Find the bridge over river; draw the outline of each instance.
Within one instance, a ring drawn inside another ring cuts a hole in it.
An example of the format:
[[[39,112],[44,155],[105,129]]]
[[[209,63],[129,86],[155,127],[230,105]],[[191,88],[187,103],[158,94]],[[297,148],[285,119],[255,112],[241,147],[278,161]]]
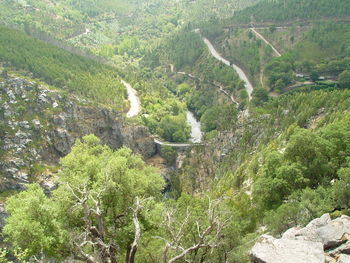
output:
[[[185,148],[190,147],[203,146],[206,144],[202,143],[176,143],[168,142],[164,142],[156,138],[155,137],[154,141],[157,145],[162,146],[168,146],[176,148]]]

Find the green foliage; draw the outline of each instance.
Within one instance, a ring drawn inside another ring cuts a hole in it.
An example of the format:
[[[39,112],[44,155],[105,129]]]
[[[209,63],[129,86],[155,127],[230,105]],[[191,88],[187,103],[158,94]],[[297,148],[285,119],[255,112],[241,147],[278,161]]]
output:
[[[9,254],[11,253],[11,257],[14,257],[18,263],[29,263],[28,259],[29,257],[29,253],[27,249],[26,250],[22,250],[18,248],[17,248],[12,251],[7,250],[5,247],[5,249],[1,249],[0,247],[0,263],[13,263],[13,261],[9,261],[8,258],[9,258]]]
[[[289,57],[286,56],[286,59],[282,58],[277,58],[275,59],[270,63],[266,66],[265,73],[267,75],[271,89],[280,92],[288,85],[292,83],[293,77],[293,65]]]
[[[95,100],[101,103],[108,103],[120,108],[123,104],[124,89],[119,80],[116,70],[95,61],[73,54],[30,37],[21,32],[0,26],[0,58],[4,61],[10,62],[14,67],[32,72],[35,77],[43,79],[47,83],[85,97]]]
[[[236,122],[238,113],[236,107],[233,105],[223,105],[219,106],[215,106],[205,111],[201,118],[201,127],[204,132],[210,132],[216,129],[221,130],[229,129]]]
[[[275,210],[271,210],[266,213],[265,222],[269,225],[269,230],[276,234],[280,234],[284,232],[290,228],[297,225],[305,225],[313,219],[319,217],[325,213],[330,212],[334,206],[334,203],[329,192],[329,190],[322,187],[320,187],[315,190],[309,188],[305,188],[304,190],[294,192],[289,198],[288,201],[280,206]]]
[[[309,1],[301,0],[278,0],[276,1],[264,0],[253,6],[247,8],[241,11],[238,11],[233,18],[233,21],[246,23],[250,22],[250,18],[253,17],[255,22],[263,22],[267,21],[280,22],[291,21],[299,19],[316,19],[328,17],[338,18],[347,17],[350,12],[349,2],[341,0],[334,0],[331,2],[327,0],[307,0]]]
[[[270,209],[282,204],[283,200],[293,192],[298,189],[302,189],[306,187],[316,187],[324,181],[335,177],[334,167],[331,158],[335,158],[337,155],[334,151],[331,143],[323,138],[307,130],[299,129],[294,131],[293,135],[289,139],[283,154],[277,152],[271,152],[266,158],[264,167],[262,171],[264,175],[258,178],[254,186],[254,195],[262,202],[261,205],[265,209]],[[344,133],[342,137],[348,136]]]
[[[178,85],[176,89],[177,95],[183,97],[184,97],[190,92],[191,88],[187,83],[183,83],[179,85]]]
[[[39,185],[29,185],[27,190],[16,195],[7,200],[6,207],[7,210],[10,215],[7,220],[3,232],[8,237],[7,240],[16,248],[23,248],[28,249],[28,254],[33,255],[43,252],[51,256],[55,255],[60,251],[64,251],[69,246],[68,239],[68,232],[64,230],[64,225],[63,221],[58,219],[57,204],[46,197]]]
[[[175,149],[172,147],[164,145],[165,146],[161,146],[161,156],[164,157],[169,165],[175,165],[177,154],[176,149]]]
[[[350,69],[348,53],[344,47],[348,46],[350,42],[350,28],[348,24],[337,24],[333,22],[322,22],[324,23],[314,24],[310,30],[305,35],[292,49],[284,53],[281,57],[272,59],[266,66],[265,70],[265,74],[268,79],[270,88],[278,92],[284,91],[295,81],[294,72],[301,72],[306,75],[310,75],[311,80],[317,81],[319,76],[335,78],[342,72]],[[338,86],[344,88],[344,84]]]
[[[157,134],[166,140],[176,142],[185,142],[190,136],[190,128],[187,123],[186,118],[186,105],[177,98],[174,94],[176,91],[176,84],[172,81],[164,77],[162,72],[156,70],[152,71],[148,68],[144,68],[142,72],[137,75],[132,76],[131,78],[138,82],[134,86],[138,91],[141,96],[141,101],[144,114],[141,119],[144,125],[148,127],[152,134]]]
[[[259,76],[262,66],[261,64],[268,62],[272,57],[271,52],[266,52],[266,48],[269,47],[261,43],[261,40],[254,36],[251,30],[239,29],[231,29],[221,35],[217,40],[221,43],[218,46],[224,56],[224,57],[237,64],[245,70],[246,74],[255,82],[259,82]]]
[[[349,141],[350,137],[350,128],[348,111],[350,95],[349,90],[336,90],[332,91],[312,91],[296,93],[272,98],[258,109],[250,109],[252,123],[239,129],[243,129],[241,143],[225,156],[218,169],[216,176],[220,178],[214,188],[221,195],[235,193],[241,193],[252,190],[252,205],[248,205],[252,209],[245,219],[252,220],[258,215],[257,222],[266,225],[271,233],[279,234],[293,226],[307,224],[310,220],[323,214],[338,210],[338,214],[345,213],[349,206],[349,182],[348,159],[350,155]],[[260,141],[256,148],[256,140]],[[234,128],[232,133],[238,132]]]
[[[178,115],[174,116],[170,115],[164,115],[159,122],[151,117],[144,119],[144,123],[155,133],[159,135],[164,139],[170,142],[186,142],[190,135],[190,128],[187,123],[184,115]]]
[[[185,121],[185,117],[180,115],[178,116],[168,116],[170,115],[163,117],[158,126],[157,129],[157,134],[158,134],[166,140],[172,142],[186,142],[189,138],[190,127],[189,126]]]
[[[349,192],[350,186],[350,168],[346,167],[347,168],[341,168],[338,172],[339,179],[335,182],[333,186],[334,198],[336,201],[336,203],[340,209],[349,209],[350,207],[350,190]]]
[[[274,233],[280,233],[292,226],[298,224],[305,224],[313,218],[317,217],[336,208],[340,210],[349,208],[349,172],[347,167],[348,163],[347,159],[350,154],[350,149],[347,143],[350,138],[349,127],[349,115],[345,115],[332,123],[316,131],[291,127],[285,137],[286,141],[281,145],[282,149],[266,149],[261,166],[258,170],[256,179],[253,185],[253,198],[257,204],[257,208],[260,213],[266,212],[266,222]]]
[[[140,56],[142,52],[142,50],[139,50],[140,46],[140,43],[138,38],[136,37],[131,37],[125,36],[122,40],[117,47],[117,52],[122,55],[127,54],[131,56]]]
[[[203,131],[205,132],[209,132],[216,129],[218,125],[217,120],[219,109],[217,108],[212,108],[210,109],[209,109],[202,115],[201,120],[201,126]]]
[[[347,71],[343,71],[339,76],[338,85],[342,88],[350,88],[350,72],[349,70]]]
[[[253,90],[252,97],[253,95],[252,103],[256,106],[260,106],[267,101],[268,101],[268,92],[263,88],[257,88]]]
[[[61,160],[62,170],[59,176],[60,187],[53,192],[51,197],[46,197],[39,185],[30,185],[27,190],[9,199],[7,203],[7,209],[10,214],[4,230],[8,240],[13,246],[28,249],[30,256],[42,252],[52,257],[59,258],[70,254],[77,255],[76,242],[83,242],[79,239],[88,227],[95,227],[101,231],[101,223],[106,234],[101,242],[109,242],[113,246],[118,245],[124,253],[133,239],[133,231],[131,216],[134,203],[136,198],[151,198],[147,204],[151,207],[153,199],[157,200],[164,183],[163,179],[152,168],[145,165],[139,156],[131,155],[131,151],[125,147],[114,152],[106,146],[100,145],[99,139],[91,135],[83,137],[83,141],[77,141],[73,147],[71,153]],[[94,213],[89,213],[94,209],[99,209],[102,221],[98,224]],[[88,246],[83,246],[83,250],[89,251]],[[147,225],[147,219],[142,223]]]
[[[193,66],[195,62],[199,57],[202,53],[204,49],[204,44],[199,34],[192,32],[185,32],[181,31],[171,36],[168,40],[167,38],[164,48],[166,54],[162,55],[168,61],[173,63],[177,69],[181,68],[186,65]]]

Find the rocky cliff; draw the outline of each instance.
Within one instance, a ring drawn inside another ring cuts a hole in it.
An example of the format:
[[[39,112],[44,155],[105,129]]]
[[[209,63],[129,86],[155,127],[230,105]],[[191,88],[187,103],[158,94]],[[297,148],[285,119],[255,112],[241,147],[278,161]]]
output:
[[[87,101],[44,85],[19,77],[12,77],[0,78],[0,193],[7,190],[21,189],[24,183],[37,181],[50,187],[50,170],[54,170],[60,158],[68,153],[75,140],[87,134],[95,134],[106,144],[115,149],[124,146],[131,148],[134,152],[142,155],[146,160],[155,154],[156,149],[153,139],[145,127],[126,123],[119,112],[93,104]]]
[[[191,189],[185,188],[184,190],[190,193],[200,192],[209,189],[216,176],[221,172],[220,168],[225,166],[224,170],[228,170],[235,171],[241,162],[248,157],[250,157],[261,143],[265,141],[267,137],[273,137],[263,132],[262,124],[268,122],[272,117],[269,115],[263,115],[261,116],[248,118],[245,116],[241,116],[234,127],[229,130],[219,132],[217,136],[209,141],[207,141],[205,147],[196,147],[191,149],[186,156],[181,159],[178,165],[181,173],[186,174],[185,178],[180,178],[183,185],[191,185]],[[278,136],[277,133],[272,136]]]
[[[268,235],[263,235],[260,239],[254,246],[250,252],[251,263],[278,263],[282,262],[287,263],[350,263],[350,217],[346,216],[342,216],[331,221],[330,214],[324,214],[323,216],[312,221],[304,228],[295,227],[288,230],[278,239]]]

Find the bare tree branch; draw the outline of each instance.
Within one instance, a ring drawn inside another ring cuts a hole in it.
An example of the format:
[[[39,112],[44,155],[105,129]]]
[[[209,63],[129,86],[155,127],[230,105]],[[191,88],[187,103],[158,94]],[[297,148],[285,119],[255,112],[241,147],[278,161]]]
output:
[[[135,256],[138,248],[140,237],[141,239],[141,227],[138,218],[138,214],[142,207],[140,203],[140,201],[138,197],[137,196],[135,202],[135,206],[133,209],[133,222],[135,230],[135,233],[134,240],[128,252],[126,259],[126,263],[134,263],[135,259]]]
[[[185,231],[185,227],[189,222],[191,216],[189,210],[189,206],[187,209],[185,218],[180,226],[177,225],[175,221],[174,210],[168,209],[165,213],[165,220],[164,224],[168,231],[171,239],[170,241],[162,237],[152,237],[165,241],[165,246],[163,250],[163,263],[173,263],[181,259],[184,259],[186,256],[203,248],[208,248],[212,249],[216,247],[220,244],[221,233],[226,226],[229,220],[220,218],[220,213],[217,213],[218,207],[222,200],[219,199],[215,200],[211,200],[208,196],[208,208],[206,214],[207,223],[200,223],[199,219],[194,222],[196,230],[194,233],[194,237],[195,243],[191,246],[185,249],[180,245],[181,241],[186,234]],[[176,251],[181,251],[179,254],[168,260],[169,249]]]
[[[80,206],[83,211],[83,215],[82,219],[84,223],[85,232],[77,238],[81,241],[79,242],[74,242],[78,254],[77,257],[82,257],[88,262],[95,263],[99,262],[110,263],[117,263],[116,247],[112,241],[105,241],[106,231],[103,218],[103,213],[101,207],[101,202],[102,194],[106,191],[107,183],[102,184],[103,186],[97,191],[93,191],[89,190],[86,183],[81,187],[76,187],[66,184],[67,188],[71,193],[76,202],[76,206]],[[89,246],[94,250],[94,254],[99,255],[99,259],[85,252],[84,247]]]

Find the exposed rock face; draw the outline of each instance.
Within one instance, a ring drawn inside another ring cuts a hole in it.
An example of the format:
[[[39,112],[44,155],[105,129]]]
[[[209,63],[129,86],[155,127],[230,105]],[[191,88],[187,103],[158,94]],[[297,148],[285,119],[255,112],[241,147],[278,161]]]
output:
[[[314,263],[333,262],[335,263],[350,262],[350,217],[344,215],[332,221],[328,213],[312,221],[305,228],[292,228],[286,231],[279,240],[275,238],[267,235],[262,236],[258,242],[254,246],[250,252],[250,258],[253,263],[277,263],[281,262],[288,263]]]
[[[4,205],[2,204],[0,204],[0,232],[3,227],[5,222],[5,219],[7,215],[5,211]]]
[[[321,242],[314,242],[302,240],[282,239],[276,239],[271,236],[265,235],[264,234],[253,248],[251,252],[251,258],[252,262],[261,263],[277,262],[290,263],[325,263],[325,257],[323,251],[323,246]]]
[[[94,134],[100,138],[103,143],[115,149],[124,145],[130,148],[136,153],[140,154],[146,159],[154,155],[156,151],[156,146],[146,127],[135,125],[127,125],[123,120],[121,114],[113,110],[100,107],[86,101],[58,91],[51,90],[43,86],[39,86],[35,83],[27,81],[21,78],[8,77],[6,81],[0,82],[0,192],[8,190],[23,190],[23,185],[33,179],[33,175],[39,176],[45,172],[39,169],[37,164],[57,165],[59,158],[68,154],[75,140],[87,134]]]
[[[5,220],[7,216],[7,213],[6,212],[3,204],[0,204],[0,234],[5,224]],[[0,235],[0,242],[2,242],[3,238],[1,234]]]
[[[190,167],[192,168],[186,171],[186,178],[180,180],[190,180],[190,182],[184,182],[183,185],[192,185],[192,189],[184,189],[188,192],[193,193],[204,191],[208,189],[213,181],[218,169],[227,156],[230,156],[230,162],[226,164],[230,166],[230,170],[234,171],[238,166],[239,162],[235,162],[232,158],[232,153],[246,151],[246,148],[251,148],[252,154],[254,149],[263,141],[265,135],[261,131],[261,125],[267,121],[269,117],[265,115],[255,119],[251,117],[251,119],[242,117],[232,129],[232,130],[219,132],[218,136],[213,139],[203,147],[193,147],[186,157],[185,162],[181,163],[183,168]],[[252,136],[249,143],[245,143],[241,143],[248,130]],[[250,143],[253,144],[248,146]]]

